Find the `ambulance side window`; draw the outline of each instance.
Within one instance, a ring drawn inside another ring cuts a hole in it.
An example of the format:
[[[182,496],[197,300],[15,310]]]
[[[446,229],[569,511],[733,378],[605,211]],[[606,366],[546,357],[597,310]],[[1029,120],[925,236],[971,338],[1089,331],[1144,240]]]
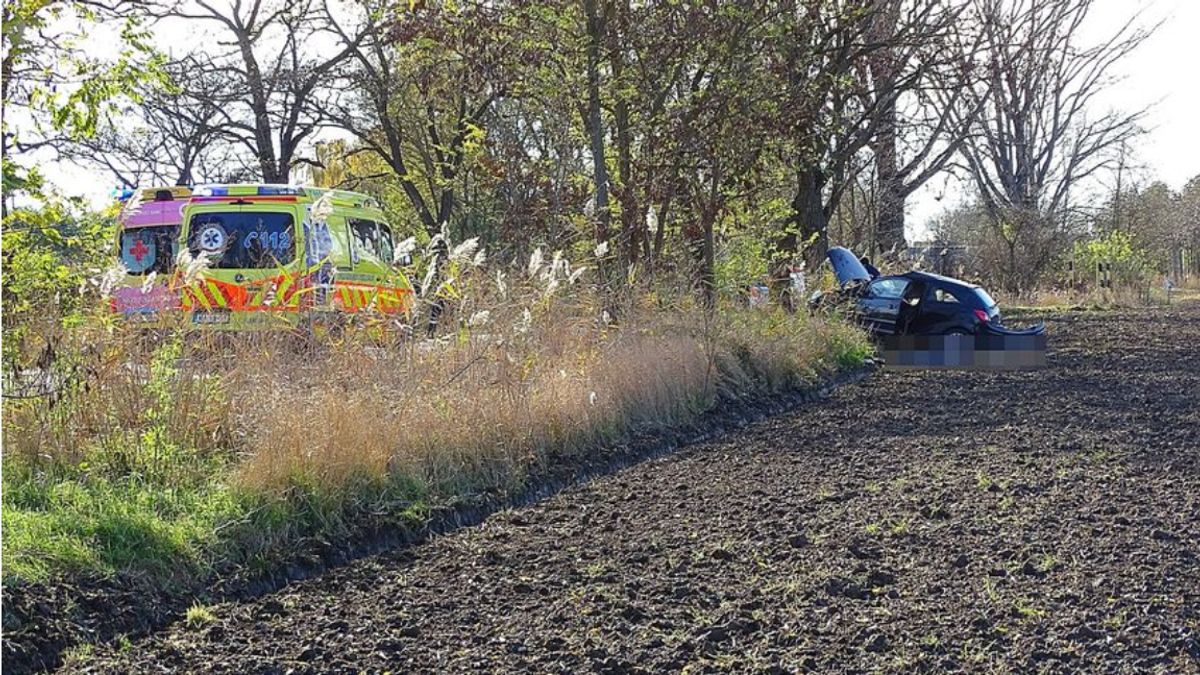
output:
[[[360,219],[350,219],[349,224],[355,250],[368,256],[385,265],[391,263],[394,247],[391,231],[387,226],[373,221]]]
[[[381,260],[385,265],[393,263],[394,258],[394,241],[392,233],[389,227],[385,224],[381,223],[377,223],[378,229],[378,238],[377,240],[379,253]]]
[[[352,235],[349,231],[347,219],[340,215],[335,214],[328,217],[326,224],[326,229],[323,233],[328,237],[330,246],[326,253],[331,263],[340,268],[344,268],[348,265],[353,265],[357,260],[358,253],[351,241]]]
[[[360,258],[363,253],[373,254],[373,245],[371,227],[369,222],[357,219],[348,219],[352,241],[352,246],[357,254],[356,258]]]

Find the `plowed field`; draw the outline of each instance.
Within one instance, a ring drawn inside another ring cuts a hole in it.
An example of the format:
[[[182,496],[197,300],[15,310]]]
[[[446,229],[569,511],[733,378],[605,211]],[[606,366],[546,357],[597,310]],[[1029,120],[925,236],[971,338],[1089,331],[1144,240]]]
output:
[[[1200,305],[1049,317],[1049,369],[1035,372],[886,372],[839,392],[828,400],[565,491],[530,507],[496,514],[485,522],[398,552],[365,559],[258,599],[209,607],[214,621],[180,622],[131,644],[99,647],[65,669],[122,672],[392,672],[533,671],[537,672],[838,671],[1200,672]]]

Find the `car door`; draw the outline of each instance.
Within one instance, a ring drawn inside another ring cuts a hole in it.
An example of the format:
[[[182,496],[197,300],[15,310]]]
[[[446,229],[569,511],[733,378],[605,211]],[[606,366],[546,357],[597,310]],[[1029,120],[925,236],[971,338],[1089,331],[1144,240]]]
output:
[[[190,211],[184,240],[193,256],[206,255],[209,261],[205,274],[185,288],[185,306],[192,310],[192,323],[235,329],[261,328],[267,323],[258,312],[269,287],[280,275],[296,269],[300,247],[297,242],[295,210],[289,204],[216,202],[203,204]]]
[[[926,333],[939,334],[955,328],[965,329],[970,323],[969,318],[971,310],[958,296],[961,291],[939,284],[931,284],[924,300],[925,306],[921,319],[921,330]]]
[[[863,322],[870,331],[880,334],[895,334],[902,299],[909,280],[903,277],[879,277],[869,283],[865,293],[858,303]]]

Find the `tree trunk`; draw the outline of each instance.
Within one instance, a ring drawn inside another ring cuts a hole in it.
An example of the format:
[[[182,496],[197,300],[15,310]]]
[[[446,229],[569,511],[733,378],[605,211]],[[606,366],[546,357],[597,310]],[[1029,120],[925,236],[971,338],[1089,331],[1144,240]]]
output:
[[[651,268],[655,267],[661,258],[665,242],[665,232],[670,209],[674,196],[674,187],[672,186],[667,192],[661,204],[656,218],[657,222],[657,228],[655,234],[652,253],[649,261]]]
[[[597,5],[597,0],[583,0],[587,21],[588,42],[587,47],[587,81],[588,95],[587,116],[584,121],[589,134],[595,187],[595,238],[598,245],[608,243],[611,216],[609,208],[608,187],[609,180],[605,159],[606,153],[600,94],[600,53],[605,29],[604,20]],[[608,280],[607,266],[602,257],[597,263],[597,272],[601,285],[606,285]]]
[[[901,2],[897,0],[875,0],[867,38],[882,47],[867,56],[867,62],[876,94],[876,112],[877,128],[869,143],[875,160],[877,184],[876,212],[872,230],[867,238],[871,245],[865,253],[875,254],[877,250],[899,250],[906,246],[904,231],[904,204],[905,200],[904,179],[898,165],[897,142],[897,79],[901,65],[898,61],[896,33],[900,19]]]
[[[897,165],[896,134],[896,103],[893,99],[881,106],[880,114],[884,119],[875,138],[871,144],[876,163],[878,187],[877,208],[874,239],[881,251],[893,250],[902,251],[908,246],[905,237],[905,198],[903,180]]]
[[[617,135],[618,163],[620,192],[617,196],[621,205],[621,241],[625,264],[630,265],[637,261],[640,248],[642,229],[639,225],[639,212],[633,176],[632,145],[628,102],[622,99],[615,106],[614,117]]]
[[[1006,290],[1016,294],[1020,294],[1021,286],[1016,254],[1016,237],[1004,240],[1007,247],[1007,275]]]
[[[789,294],[791,267],[798,262],[797,258],[801,256],[805,272],[810,274],[823,262],[828,246],[828,222],[823,202],[823,190],[825,178],[821,169],[806,166],[797,172],[797,188],[791,204],[791,211],[786,222],[784,232],[776,241],[776,258],[772,264],[771,277],[773,294],[788,310],[794,310],[794,299]]]
[[[702,302],[704,307],[710,309],[716,306],[716,285],[714,264],[715,260],[714,241],[714,225],[717,209],[714,202],[703,207],[701,222],[702,231],[700,251],[700,267],[698,276]]]
[[[254,119],[255,151],[264,183],[277,183],[286,182],[287,178],[286,172],[280,175],[273,144],[273,131],[269,113],[270,105],[265,83],[256,57],[253,51],[253,42],[249,32],[240,29],[237,34],[238,45],[246,72],[246,84],[250,91],[250,105]]]
[[[641,249],[640,245],[646,238],[643,234],[644,217],[638,205],[638,198],[633,171],[633,146],[629,97],[623,90],[624,56],[620,43],[628,28],[629,0],[625,0],[617,11],[615,28],[609,30],[609,60],[615,92],[613,115],[617,145],[617,159],[619,192],[615,195],[621,207],[621,233],[620,240],[623,258],[623,265],[627,267],[637,262]]]
[[[824,260],[828,245],[828,219],[824,208],[823,191],[826,180],[822,171],[814,166],[799,170],[797,190],[792,202],[788,230],[792,233],[790,253],[801,255],[806,271],[816,270]]]
[[[687,252],[692,262],[689,272],[694,288],[699,294],[702,304],[706,307],[714,306],[716,289],[714,268],[713,231],[714,211],[706,201],[693,194],[693,208],[686,218],[682,233]]]
[[[698,234],[697,280],[703,306],[711,310],[716,304],[715,251],[714,232],[715,222],[724,209],[720,188],[722,183],[720,168],[713,166],[710,173],[707,193],[698,199],[698,214],[700,218],[700,230]]]

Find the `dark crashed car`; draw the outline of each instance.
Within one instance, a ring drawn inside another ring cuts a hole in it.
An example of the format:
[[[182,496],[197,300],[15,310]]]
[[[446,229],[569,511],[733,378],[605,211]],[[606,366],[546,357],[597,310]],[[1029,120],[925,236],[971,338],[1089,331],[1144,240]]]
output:
[[[916,271],[895,275],[873,276],[852,252],[842,246],[829,249],[828,256],[841,289],[832,295],[817,291],[809,301],[811,310],[849,302],[856,319],[875,335],[1039,335],[1044,333],[1044,324],[1018,330],[1004,327],[998,305],[984,289],[976,285],[948,277]]]

